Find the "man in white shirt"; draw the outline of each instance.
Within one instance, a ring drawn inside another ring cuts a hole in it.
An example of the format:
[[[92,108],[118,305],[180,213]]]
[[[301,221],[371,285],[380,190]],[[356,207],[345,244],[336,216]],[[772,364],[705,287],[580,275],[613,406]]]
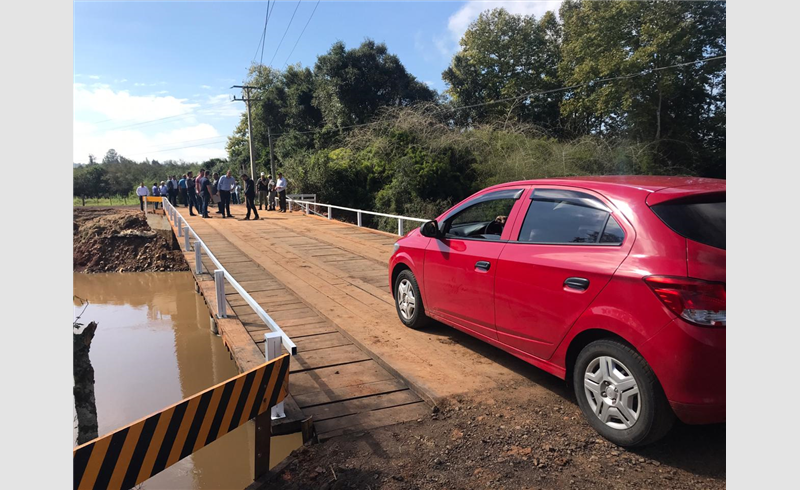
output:
[[[142,182],[136,191],[140,201],[140,208],[144,213],[145,207],[145,197],[147,197],[149,193],[147,188],[144,184],[143,182]]]
[[[280,208],[279,212],[286,212],[286,195],[287,181],[279,171],[278,175],[278,179],[276,183],[275,190],[277,191],[279,198]]]

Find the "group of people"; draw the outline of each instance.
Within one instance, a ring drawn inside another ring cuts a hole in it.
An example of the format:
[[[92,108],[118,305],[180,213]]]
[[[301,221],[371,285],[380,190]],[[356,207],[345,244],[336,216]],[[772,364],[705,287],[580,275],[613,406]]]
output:
[[[150,195],[155,196],[166,196],[173,206],[178,206],[178,201],[188,207],[190,216],[200,215],[204,218],[210,218],[208,211],[210,205],[215,202],[218,206],[217,214],[221,214],[223,218],[232,218],[229,204],[240,204],[243,190],[247,211],[246,220],[250,219],[251,209],[254,214],[254,219],[259,219],[255,204],[256,189],[259,197],[259,209],[275,210],[275,201],[278,200],[279,212],[286,212],[287,206],[286,195],[287,181],[279,171],[277,182],[262,172],[259,179],[255,184],[247,174],[242,174],[243,189],[229,171],[221,177],[202,168],[196,178],[190,170],[179,180],[174,176],[170,176],[166,182],[154,183],[150,190],[143,181],[137,191],[140,201],[140,208],[144,211],[146,197]],[[154,209],[158,209],[157,202]]]

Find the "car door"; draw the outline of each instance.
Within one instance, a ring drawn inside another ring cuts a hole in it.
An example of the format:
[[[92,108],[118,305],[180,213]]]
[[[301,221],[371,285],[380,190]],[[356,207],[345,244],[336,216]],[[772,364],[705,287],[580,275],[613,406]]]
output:
[[[498,259],[495,290],[496,326],[499,341],[539,358],[547,360],[575,321],[608,282],[631,248],[634,236],[633,228],[602,196],[585,189],[549,186],[535,186],[523,201],[527,201],[525,211],[520,212],[513,238],[507,243]]]
[[[441,237],[430,241],[426,249],[424,264],[424,280],[426,308],[442,319],[484,336],[496,339],[494,311],[494,280],[497,260],[509,235],[518,201],[526,187],[522,186],[482,194],[455,208],[439,224]]]

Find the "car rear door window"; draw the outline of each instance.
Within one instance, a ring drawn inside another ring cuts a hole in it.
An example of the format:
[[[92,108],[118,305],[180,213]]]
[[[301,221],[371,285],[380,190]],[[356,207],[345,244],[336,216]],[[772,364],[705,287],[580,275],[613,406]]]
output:
[[[531,196],[531,202],[520,232],[518,240],[522,242],[545,244],[590,244],[613,245],[621,244],[624,238],[624,231],[611,215],[610,209],[598,199],[586,193],[568,190],[550,189],[536,189]]]
[[[726,200],[724,195],[720,196],[704,196],[676,201],[668,201],[650,207],[664,223],[677,233],[686,238],[703,244],[722,249],[726,249]]]

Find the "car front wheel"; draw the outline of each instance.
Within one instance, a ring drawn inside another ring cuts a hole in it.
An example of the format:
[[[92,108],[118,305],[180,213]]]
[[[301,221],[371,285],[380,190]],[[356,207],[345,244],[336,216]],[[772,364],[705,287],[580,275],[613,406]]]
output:
[[[592,427],[605,438],[618,445],[628,447],[645,445],[654,442],[664,436],[674,423],[674,415],[654,373],[642,356],[628,345],[614,340],[606,339],[591,342],[579,353],[573,371],[574,390],[579,406]]]
[[[413,329],[421,329],[428,325],[430,320],[425,314],[424,306],[418,285],[414,274],[409,270],[402,270],[395,281],[394,293],[397,312],[400,319],[405,325]]]

